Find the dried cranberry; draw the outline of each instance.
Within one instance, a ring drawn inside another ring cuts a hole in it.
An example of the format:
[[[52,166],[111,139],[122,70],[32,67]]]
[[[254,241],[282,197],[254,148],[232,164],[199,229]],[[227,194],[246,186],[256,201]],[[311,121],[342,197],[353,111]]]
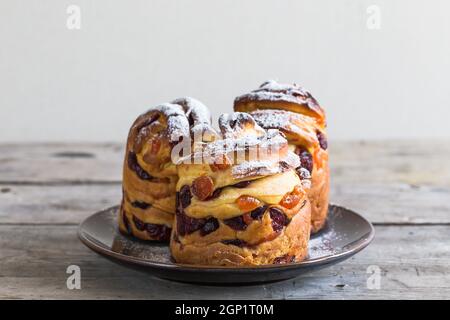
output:
[[[305,169],[312,173],[313,167],[313,158],[310,152],[304,148],[298,147],[296,150],[296,152],[300,159],[301,164],[300,167]]]
[[[122,211],[122,217],[124,225],[128,233],[128,234],[132,234],[132,230],[128,217],[126,215],[125,211]]]
[[[320,147],[324,150],[326,150],[328,146],[327,139],[324,133],[317,131],[317,137],[319,141]]]
[[[148,209],[151,205],[151,204],[141,201],[135,201],[131,203],[132,206],[137,208],[144,209],[142,210]]]
[[[184,185],[180,190],[179,195],[179,200],[182,208],[185,208],[189,206],[191,202],[192,194],[191,196],[190,188],[188,185]]]
[[[205,219],[198,219],[190,217],[183,213],[177,213],[177,230],[179,234],[179,235],[183,236],[189,234],[190,234],[202,228],[206,222]]]
[[[243,247],[248,245],[247,244],[245,241],[238,239],[233,239],[229,240],[225,240],[221,241],[223,244],[230,245],[234,245],[239,247]]]
[[[273,262],[273,264],[282,264],[291,263],[295,262],[295,256],[290,256],[287,254],[280,257],[275,258]]]
[[[200,230],[201,237],[202,236],[204,236],[208,234],[213,232],[219,228],[219,223],[217,219],[215,218],[209,218]]]
[[[224,220],[223,221],[226,225],[235,230],[239,230],[241,231],[246,229],[247,227],[247,225],[244,220],[242,216],[238,216],[236,217]]]
[[[133,218],[132,217],[135,226],[138,230],[143,231],[145,228],[145,223],[136,217],[134,215]]]
[[[251,212],[250,214],[253,219],[257,220],[261,220],[261,219],[267,208],[267,206],[265,205],[257,208],[252,211]]]
[[[282,230],[284,226],[286,226],[289,222],[289,220],[285,214],[279,209],[275,207],[273,207],[269,209],[270,216],[272,220],[272,227],[275,232],[278,232]]]
[[[248,186],[250,184],[251,184],[252,181],[242,181],[237,183],[233,185],[232,186],[232,187],[239,188],[244,188]]]
[[[152,176],[148,173],[138,164],[137,157],[135,153],[130,151],[128,154],[128,167],[137,174],[138,177],[143,180],[151,180],[155,177]]]
[[[162,241],[168,241],[170,238],[171,228],[170,228],[165,225],[147,223],[145,226],[146,231],[148,232],[151,237],[157,240]]]
[[[212,200],[218,198],[220,196],[222,189],[223,188],[219,188],[215,190],[214,191],[207,199],[204,200],[207,201]]]

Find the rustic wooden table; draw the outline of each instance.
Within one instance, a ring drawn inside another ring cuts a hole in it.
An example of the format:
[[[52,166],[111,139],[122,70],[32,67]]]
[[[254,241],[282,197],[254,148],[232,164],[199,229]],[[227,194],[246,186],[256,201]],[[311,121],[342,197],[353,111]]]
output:
[[[87,299],[132,298],[142,299],[241,298],[249,299],[292,298],[372,299],[376,298],[435,299],[450,297],[450,141],[391,141],[387,142],[372,142],[334,143],[331,149],[332,183],[332,202],[351,208],[367,217],[376,227],[375,241],[365,250],[352,258],[334,266],[304,275],[295,279],[273,284],[239,287],[198,286],[161,280],[117,265],[95,254],[81,244],[76,235],[78,223],[97,210],[119,203],[121,195],[121,164],[123,151],[120,144],[28,144],[24,145],[6,144],[0,145],[0,298],[16,299],[77,298]],[[81,290],[68,290],[66,286],[66,268],[73,264],[81,266]],[[368,268],[371,264],[379,267],[381,272],[380,289],[368,289]]]

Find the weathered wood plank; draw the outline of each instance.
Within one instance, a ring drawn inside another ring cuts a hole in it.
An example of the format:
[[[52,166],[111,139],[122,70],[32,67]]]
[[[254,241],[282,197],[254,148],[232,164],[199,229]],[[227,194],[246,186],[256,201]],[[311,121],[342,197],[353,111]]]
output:
[[[426,185],[440,187],[450,187],[450,167],[447,163],[450,158],[450,141],[417,141],[351,142],[337,141],[331,143],[330,152],[330,160],[332,171],[332,178],[335,184],[344,183],[360,183],[364,182],[405,184],[416,186]],[[18,145],[0,144],[0,182],[33,182],[37,183],[48,182],[58,183],[65,182],[120,182],[123,156],[123,144],[28,144]]]
[[[417,186],[424,185],[446,187],[450,187],[450,166],[447,161],[450,157],[450,140],[436,140],[418,141],[408,140],[406,141],[382,141],[360,142],[337,142],[331,145],[330,160],[333,176],[339,183],[348,182],[397,183]]]
[[[72,185],[52,186],[4,185],[0,187],[0,223],[47,224],[77,224],[91,214],[101,209],[118,204],[121,198],[121,187],[118,183],[114,185]],[[332,201],[361,213],[373,223],[450,223],[450,188],[418,187],[412,187],[408,185],[360,185],[343,184],[332,185],[331,196]]]
[[[85,218],[97,211],[120,203],[121,199],[121,187],[118,183],[113,185],[73,185],[51,186],[38,186],[6,185],[0,186],[0,223],[15,224],[78,224]]]
[[[70,183],[99,181],[104,182],[117,182],[121,180],[121,163],[123,160],[123,146],[118,144],[14,144],[0,144],[0,182],[4,182],[61,183],[66,182]]]
[[[435,299],[450,298],[450,226],[404,227],[392,226],[377,227],[376,239],[368,248],[351,259],[334,266],[324,269],[284,282],[257,286],[233,287],[218,287],[183,284],[156,279],[144,274],[114,264],[90,251],[81,244],[76,237],[76,228],[72,226],[4,226],[0,228],[0,298],[6,299],[86,298],[129,298],[144,299],[159,298],[190,299],[194,298],[223,299],[233,298],[252,299],[289,298],[331,299],[363,298],[372,299]],[[81,290],[66,290],[66,267],[72,264],[80,266],[82,275]],[[367,285],[367,267],[375,264],[381,268],[381,289],[368,290]]]

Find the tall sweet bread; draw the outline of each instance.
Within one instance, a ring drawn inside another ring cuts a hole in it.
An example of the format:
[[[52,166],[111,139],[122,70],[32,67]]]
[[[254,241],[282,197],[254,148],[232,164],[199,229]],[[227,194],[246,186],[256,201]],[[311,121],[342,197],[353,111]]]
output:
[[[211,141],[218,135],[210,125],[210,115],[208,109],[200,102],[191,98],[182,98],[169,103],[162,104],[151,109],[137,118],[131,128],[128,136],[123,171],[123,197],[120,210],[119,229],[123,232],[144,240],[169,241],[175,210],[175,203],[176,185],[178,178],[176,165],[172,161],[172,152],[175,146],[186,138],[200,136],[202,140]]]
[[[281,84],[274,81],[269,81],[262,84],[260,88],[236,98],[234,104],[234,110],[248,112],[263,129],[278,129],[285,134],[292,150],[300,157],[301,165],[298,169],[299,174],[303,174],[305,170],[299,171],[300,168],[307,169],[311,176],[311,188],[307,194],[311,203],[311,221],[313,233],[319,231],[325,224],[328,210],[329,194],[329,173],[326,126],[325,112],[309,92],[297,85]]]
[[[302,178],[294,171],[299,165],[299,158],[289,149],[287,141],[278,130],[263,130],[249,114],[236,113],[229,115],[222,115],[218,123],[224,139],[202,144],[202,148],[180,160],[177,165],[179,177],[177,188],[176,215],[170,243],[171,253],[177,263],[204,265],[239,266],[284,263],[303,260],[306,256],[310,232],[310,203],[306,195],[310,184],[306,172]]]

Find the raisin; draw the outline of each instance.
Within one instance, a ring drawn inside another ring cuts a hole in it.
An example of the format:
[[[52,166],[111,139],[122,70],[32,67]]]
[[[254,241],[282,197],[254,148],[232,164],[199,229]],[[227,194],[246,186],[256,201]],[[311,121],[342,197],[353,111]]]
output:
[[[246,229],[247,227],[247,225],[244,220],[242,216],[238,216],[236,217],[224,220],[223,221],[226,225],[235,230],[237,230],[241,231]]]
[[[229,240],[224,240],[220,241],[224,244],[229,245],[236,245],[234,246],[242,247],[247,246],[247,243],[245,241],[238,239],[233,239]]]
[[[313,167],[313,158],[310,152],[304,148],[298,147],[296,150],[296,154],[299,156],[301,164],[300,167],[305,169],[312,173]]]
[[[245,195],[244,195],[240,197],[236,200],[236,201],[239,208],[242,212],[248,212],[253,210],[259,206],[260,205],[260,201],[257,199],[253,197]]]
[[[275,232],[280,232],[283,228],[285,226],[289,223],[289,220],[285,214],[279,209],[275,207],[273,207],[269,209],[270,216],[272,220],[272,227]]]
[[[133,152],[129,152],[128,157],[128,167],[137,174],[138,177],[143,180],[152,180],[153,178],[153,176],[152,176],[143,169],[138,163],[136,154]]]
[[[151,208],[151,204],[141,201],[135,201],[131,203],[132,206],[136,208],[139,208],[144,210],[149,208],[150,206]]]
[[[183,236],[189,234],[190,234],[202,228],[206,222],[205,219],[198,219],[190,217],[183,213],[178,213],[177,216],[177,230],[179,234],[179,235]]]
[[[128,233],[128,234],[132,234],[132,230],[128,217],[126,215],[125,211],[122,211],[122,217],[124,225]]]
[[[250,214],[253,219],[257,220],[261,220],[261,219],[267,208],[267,206],[265,205],[257,208],[252,211],[251,212]]]
[[[138,217],[133,216],[133,219],[132,217],[135,226],[138,230],[143,231],[145,229],[146,225],[144,222],[137,218]]]
[[[191,196],[190,188],[188,185],[184,185],[180,190],[178,197],[182,208],[185,208],[189,206],[191,202],[192,194]]]
[[[244,188],[251,184],[252,181],[242,181],[237,183],[233,185],[232,186],[232,187],[239,188]]]
[[[200,200],[205,200],[210,196],[213,194],[214,188],[214,184],[212,179],[208,176],[202,176],[195,179],[192,184],[192,193]]]
[[[222,189],[223,188],[219,188],[215,190],[214,191],[207,199],[204,200],[207,201],[212,200],[218,198],[220,196]]]
[[[295,256],[290,256],[287,254],[282,256],[281,256],[274,259],[273,264],[282,264],[291,263],[295,262]]]
[[[200,232],[201,236],[204,236],[208,234],[213,232],[219,228],[219,223],[217,219],[215,218],[208,218],[202,228],[201,227]]]
[[[319,141],[320,146],[323,150],[327,150],[328,146],[327,138],[326,138],[325,134],[319,131],[317,131],[317,137]]]
[[[148,232],[151,237],[157,240],[162,241],[168,241],[170,238],[171,228],[170,228],[165,225],[147,223],[145,226],[146,231]]]

